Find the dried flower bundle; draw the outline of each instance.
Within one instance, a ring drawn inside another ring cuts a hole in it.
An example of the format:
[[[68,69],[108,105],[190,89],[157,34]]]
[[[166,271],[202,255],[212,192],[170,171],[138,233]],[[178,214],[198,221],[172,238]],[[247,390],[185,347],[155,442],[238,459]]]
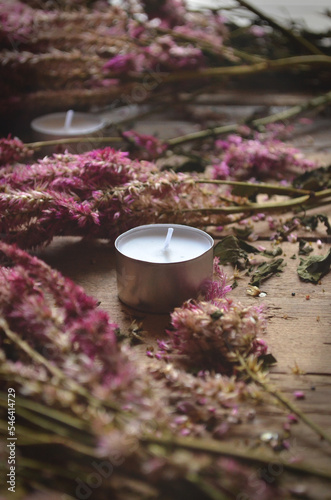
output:
[[[303,31],[300,27],[284,28],[253,9],[254,20],[249,17],[251,6],[245,2],[239,2],[241,19],[243,10],[247,15],[247,27],[239,29],[234,16],[227,17],[228,12],[221,8],[216,11],[190,12],[184,2],[169,0],[159,3],[143,1],[125,2],[123,7],[111,5],[105,1],[53,2],[3,1],[0,7],[1,30],[0,47],[1,100],[0,105],[2,112],[15,110],[30,116],[41,111],[74,108],[87,108],[92,105],[110,105],[114,99],[120,104],[152,99],[165,92],[169,102],[179,98],[182,91],[194,92],[208,86],[217,78],[244,78],[251,73],[267,72],[273,76],[273,72],[297,68],[298,75],[293,72],[293,80],[298,88],[326,88],[329,80],[330,56],[326,42],[327,33],[317,36]],[[317,85],[314,68],[323,68]],[[183,81],[181,86],[172,85],[173,80]],[[262,82],[264,88],[268,79]]]
[[[239,303],[232,303],[231,300],[219,299],[218,304],[206,302],[189,303],[181,309],[177,309],[173,312],[171,321],[172,329],[168,331],[171,338],[169,349],[173,354],[181,357],[184,363],[194,368],[213,370],[223,373],[233,370],[232,363],[238,363],[237,353],[254,356],[259,356],[263,351],[263,345],[258,336],[263,335],[266,325],[259,306],[244,307]]]
[[[211,176],[215,179],[225,179],[229,178],[242,179],[256,178],[260,180],[273,177],[279,180],[284,178],[289,178],[290,173],[295,171],[308,170],[316,167],[316,162],[306,159],[302,153],[297,149],[276,138],[271,137],[264,138],[264,134],[257,133],[252,139],[245,139],[237,135],[230,135],[224,140],[217,140],[215,144],[216,151],[219,150],[221,154],[221,161],[215,162],[211,170]]]
[[[9,135],[8,138],[0,138],[0,169],[7,165],[13,164],[25,160],[33,154],[33,149],[28,148],[20,139],[16,138],[11,138]]]
[[[281,211],[289,207],[325,201],[330,195],[329,190],[322,190],[311,198],[309,191],[266,184],[240,184],[241,197],[232,195],[226,185],[238,185],[228,179],[223,181],[208,178],[211,169],[206,169],[206,175],[160,171],[155,163],[130,159],[127,153],[107,148],[80,154],[55,154],[28,165],[23,164],[3,165],[0,183],[0,230],[6,242],[14,242],[26,248],[47,244],[56,236],[70,235],[104,238],[112,240],[122,232],[137,225],[159,222],[169,222],[186,224],[202,227],[207,226],[222,226],[264,210]],[[243,176],[243,166],[247,177],[252,175],[255,169],[281,176],[290,176],[292,168],[308,168],[313,165],[296,150],[282,143],[275,143],[283,152],[279,160],[264,144],[254,141],[253,154],[249,144],[236,138],[236,146],[226,153],[234,177]],[[295,195],[293,200],[277,203],[255,204],[248,201],[250,194],[259,192]],[[4,162],[30,151],[16,139],[3,139]],[[160,145],[151,138],[134,134],[135,139],[144,145],[146,154],[153,156]],[[217,167],[213,166],[210,176],[215,176]],[[215,158],[213,150],[210,159]]]
[[[117,326],[111,322],[106,314],[98,309],[96,301],[85,294],[83,290],[38,259],[15,247],[0,243],[1,257],[0,280],[1,390],[9,384],[17,393],[17,413],[26,419],[20,437],[23,442],[28,439],[25,450],[43,443],[36,433],[40,424],[48,426],[48,447],[54,442],[67,448],[62,458],[62,466],[74,459],[71,454],[75,449],[76,459],[84,468],[84,455],[77,457],[77,452],[83,449],[85,454],[107,460],[118,457],[117,465],[121,464],[120,474],[130,474],[134,463],[143,481],[149,480],[159,489],[172,470],[180,481],[185,480],[189,471],[186,467],[177,469],[173,462],[177,454],[157,458],[138,441],[150,434],[162,436],[167,429],[179,436],[211,436],[220,440],[235,425],[252,420],[255,414],[253,407],[242,405],[243,401],[256,399],[258,392],[255,385],[248,386],[233,375],[229,377],[202,372],[196,376],[188,373],[184,370],[155,359],[138,366],[134,349],[119,346],[116,341]],[[42,480],[59,491],[66,485],[65,476],[50,468]],[[20,478],[22,486],[35,476],[27,463],[28,476]],[[60,439],[68,424],[72,431],[66,441]],[[24,410],[26,397],[35,404],[28,412]],[[242,486],[248,485],[245,468],[242,468]],[[22,448],[20,460],[25,461],[25,452]],[[56,461],[56,450],[49,462]],[[202,459],[203,469],[207,463]],[[235,473],[232,487],[235,487]]]
[[[50,242],[55,235],[74,235],[113,238],[131,226],[165,220],[176,223],[195,223],[201,226],[206,223],[206,219],[198,214],[184,212],[188,209],[197,209],[204,206],[217,206],[220,202],[220,198],[212,185],[208,190],[195,183],[190,175],[167,172],[159,173],[153,164],[129,160],[126,153],[107,148],[102,150],[96,150],[80,155],[74,155],[67,153],[47,158],[29,166],[21,165],[4,168],[0,182],[0,195],[1,217],[0,230],[8,241],[16,242],[21,246],[29,247]],[[225,221],[226,216],[216,214],[214,218],[218,224]]]
[[[201,483],[219,493],[226,487],[231,494],[250,494],[252,469],[240,462],[257,460],[250,452],[237,453],[216,441],[226,439],[240,423],[250,424],[258,410],[253,401],[261,401],[263,395],[256,384],[266,387],[266,372],[262,370],[259,356],[267,351],[264,341],[256,337],[264,332],[264,321],[260,307],[245,308],[225,297],[230,292],[226,277],[216,261],[214,279],[206,288],[203,302],[184,305],[173,312],[170,341],[160,340],[158,345],[164,355],[157,353],[144,364],[139,363],[135,349],[117,343],[118,328],[98,306],[96,300],[86,295],[82,289],[38,259],[15,247],[0,243],[0,323],[1,391],[10,385],[17,392],[16,413],[24,422],[20,430],[20,464],[24,464],[24,476],[17,476],[22,491],[30,486],[75,495],[85,483],[77,474],[67,474],[75,465],[80,474],[90,471],[91,463],[111,471],[109,479],[103,482],[100,493],[126,498],[127,490],[123,489],[123,476],[129,483],[133,473],[143,488],[150,487],[155,495],[162,493],[167,498],[180,498],[182,488],[194,474],[193,491],[199,492]],[[214,352],[219,350],[220,358],[206,357],[207,366],[197,354],[194,333],[211,341]],[[186,372],[180,356],[172,356],[174,352],[192,355],[193,366],[203,368],[196,374]],[[281,485],[276,482],[263,490],[262,500],[279,497]],[[42,461],[29,462],[30,453],[40,453],[46,444],[48,452]],[[228,376],[205,369],[220,366],[220,359],[226,360]],[[284,462],[283,466],[298,473],[307,470]],[[187,347],[178,342],[177,331],[188,340]],[[259,454],[259,463],[267,463],[271,459]],[[245,383],[245,375],[256,383]],[[321,472],[311,470],[316,474],[327,479]],[[129,489],[135,492],[135,486],[130,484]],[[168,445],[175,446],[170,453]],[[185,336],[190,331],[194,337]],[[170,430],[173,437],[167,438]]]

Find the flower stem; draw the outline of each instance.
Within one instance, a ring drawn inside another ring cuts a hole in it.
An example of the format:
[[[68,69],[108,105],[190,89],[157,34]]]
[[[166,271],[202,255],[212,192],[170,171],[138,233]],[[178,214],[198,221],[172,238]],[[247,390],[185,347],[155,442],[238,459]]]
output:
[[[122,138],[117,136],[111,137],[99,137],[87,136],[89,137],[84,137],[64,138],[53,140],[33,142],[31,143],[25,143],[25,146],[34,149],[38,149],[42,147],[59,145],[66,144],[86,143],[89,142],[99,143],[108,142],[122,142],[123,140]]]
[[[297,464],[282,460],[279,456],[275,460],[275,456],[265,455],[259,451],[255,452],[250,450],[244,449],[240,450],[232,445],[223,443],[210,439],[199,439],[187,437],[160,437],[147,435],[141,438],[141,442],[147,444],[155,444],[169,448],[179,448],[219,456],[229,457],[247,462],[251,464],[262,465],[267,465],[276,461],[280,464],[288,471],[297,474],[308,474],[331,481],[331,472],[319,469],[315,469],[303,464]]]
[[[292,118],[302,113],[312,109],[325,106],[331,102],[331,91],[323,95],[316,97],[304,102],[303,104],[294,106],[284,111],[273,114],[266,117],[255,119],[248,124],[253,128],[258,128],[265,125]],[[227,125],[221,126],[203,130],[168,140],[168,144],[171,146],[175,146],[196,140],[200,140],[209,137],[234,132],[238,132],[239,126],[238,124],[231,124]]]
[[[187,213],[196,212],[215,214],[219,214],[221,213],[228,214],[232,214],[246,212],[252,213],[273,211],[284,210],[296,207],[301,206],[305,203],[310,200],[310,196],[308,195],[281,202],[261,203],[252,203],[248,205],[238,205],[234,206],[202,208],[183,209],[182,212],[189,212]]]
[[[315,423],[303,412],[294,404],[288,399],[279,391],[273,388],[267,383],[260,379],[258,375],[251,370],[248,365],[244,358],[237,352],[238,359],[242,367],[246,373],[250,378],[252,380],[263,388],[267,393],[271,395],[298,417],[315,432],[316,432],[319,437],[324,440],[331,444],[331,436],[327,433]]]
[[[220,78],[220,77],[237,75],[241,76],[251,74],[270,71],[280,71],[284,69],[298,67],[303,67],[305,68],[317,65],[330,66],[331,64],[331,57],[326,55],[303,55],[301,56],[295,56],[278,59],[261,61],[253,64],[249,64],[228,66],[209,67],[193,71],[179,71],[175,73],[160,73],[160,77],[164,83],[192,80],[196,80],[200,78]],[[132,73],[128,75],[137,80],[141,79],[141,75],[138,73]]]
[[[331,188],[317,193],[311,192],[308,194],[292,199],[278,202],[262,203],[253,203],[246,205],[239,205],[220,207],[210,207],[186,209],[180,211],[188,213],[195,212],[215,214],[233,214],[246,212],[251,213],[281,211],[298,207],[303,207],[306,203],[310,204],[313,203],[315,207],[321,205],[318,203],[314,203],[319,199],[328,198],[331,194]],[[304,209],[309,209],[306,205]]]
[[[309,195],[313,193],[309,190],[299,189],[283,186],[264,183],[255,183],[238,181],[226,180],[200,179],[194,181],[199,184],[210,184],[227,185],[235,187],[241,187],[245,189],[245,194],[250,195],[254,193],[276,194],[285,195],[292,195],[296,196],[303,195]]]
[[[64,424],[67,426],[72,426],[74,429],[79,430],[86,432],[88,428],[88,424],[81,419],[67,413],[51,407],[39,403],[35,401],[32,401],[27,398],[19,396],[16,396],[16,406],[33,411],[43,416],[48,417],[59,422],[59,423]],[[3,405],[7,404],[7,394],[3,392],[0,392],[0,405]]]
[[[323,54],[317,47],[304,38],[295,34],[295,32],[286,28],[281,25],[275,20],[268,16],[257,8],[249,3],[243,0],[236,0],[242,7],[244,7],[265,21],[273,28],[281,32],[287,38],[293,41],[302,48],[308,49],[312,54],[319,54],[319,55]]]
[[[210,484],[206,481],[198,474],[192,472],[192,473],[188,474],[187,479],[189,481],[199,488],[202,492],[208,496],[211,500],[230,500],[230,497],[224,493],[218,490],[212,485]],[[232,496],[231,494],[231,498],[233,498]]]

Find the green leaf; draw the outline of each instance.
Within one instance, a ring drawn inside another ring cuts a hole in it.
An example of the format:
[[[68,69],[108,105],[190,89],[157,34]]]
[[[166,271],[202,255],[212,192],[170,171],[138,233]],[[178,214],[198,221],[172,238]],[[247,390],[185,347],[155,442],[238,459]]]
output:
[[[251,278],[250,284],[254,286],[259,286],[261,282],[269,278],[274,274],[278,273],[283,270],[283,267],[287,264],[284,264],[284,259],[280,258],[272,261],[270,263],[266,262],[263,263],[258,266]]]
[[[276,257],[280,255],[282,255],[283,252],[281,247],[279,245],[271,250],[266,250],[262,252],[263,257],[264,256],[271,257]]]
[[[314,283],[318,283],[320,279],[330,271],[331,261],[331,248],[326,256],[311,256],[306,259],[301,259],[297,271],[299,276],[302,280],[307,281]]]
[[[245,185],[241,184],[243,185],[238,185],[233,187],[232,191],[232,195],[234,195],[242,197],[246,197],[251,201],[256,201],[257,194],[258,195],[261,191],[261,190],[258,184],[254,185]]]
[[[224,265],[229,263],[233,265],[238,265],[239,263],[242,267],[242,263],[243,259],[247,264],[247,253],[241,249],[239,245],[238,240],[235,236],[227,236],[218,243],[217,244],[214,249],[214,255],[220,258],[220,263]]]
[[[262,367],[266,369],[273,365],[277,363],[277,359],[270,353],[268,354],[264,354],[258,357],[258,361],[262,361]]]
[[[255,247],[240,239],[238,239],[238,243],[241,249],[248,253],[248,254],[253,253],[260,253],[260,251]]]
[[[313,251],[312,245],[311,247],[305,240],[300,240],[299,245],[299,250],[298,254],[301,255],[307,255]]]
[[[321,167],[304,173],[295,178],[292,184],[295,188],[317,191],[330,188],[331,186],[331,165],[327,167]]]
[[[224,265],[229,263],[233,265],[237,265],[239,267],[246,267],[248,263],[248,254],[253,253],[260,253],[254,246],[250,245],[242,240],[240,240],[234,236],[230,235],[221,240],[214,248],[214,255],[220,258],[220,263]]]
[[[252,229],[249,227],[248,226],[241,228],[235,227],[234,229],[235,235],[239,238],[243,239],[247,239],[250,234],[252,233]]]
[[[315,214],[317,215],[313,215],[302,217],[296,217],[300,220],[301,224],[312,229],[313,231],[317,228],[318,224],[319,221],[323,223],[326,227],[327,233],[329,236],[331,233],[331,227],[328,218],[325,214]]]

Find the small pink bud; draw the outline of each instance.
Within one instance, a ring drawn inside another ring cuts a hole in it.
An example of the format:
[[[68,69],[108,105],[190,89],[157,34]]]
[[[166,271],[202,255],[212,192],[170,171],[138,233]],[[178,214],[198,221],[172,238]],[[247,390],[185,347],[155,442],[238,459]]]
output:
[[[305,399],[305,395],[303,391],[294,391],[294,393],[293,394],[296,399]]]

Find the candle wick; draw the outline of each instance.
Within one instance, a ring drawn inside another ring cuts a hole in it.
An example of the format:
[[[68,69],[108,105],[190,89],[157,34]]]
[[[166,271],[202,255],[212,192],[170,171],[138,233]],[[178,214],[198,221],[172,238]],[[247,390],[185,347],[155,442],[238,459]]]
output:
[[[166,237],[163,248],[163,250],[167,250],[170,244],[171,239],[173,234],[174,229],[172,228],[168,228],[168,229]]]
[[[67,130],[71,127],[72,122],[74,114],[74,111],[72,110],[68,110],[65,116],[65,120],[64,129]]]

